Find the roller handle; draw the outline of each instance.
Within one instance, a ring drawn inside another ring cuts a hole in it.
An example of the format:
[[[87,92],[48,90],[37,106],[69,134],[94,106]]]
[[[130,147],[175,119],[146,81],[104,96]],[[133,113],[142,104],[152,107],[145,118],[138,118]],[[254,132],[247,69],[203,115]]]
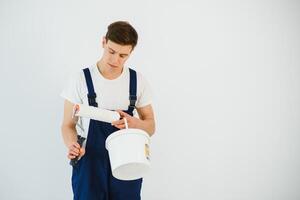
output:
[[[83,144],[83,142],[84,142],[86,138],[83,137],[79,135],[77,137],[77,141],[80,146],[81,148]],[[76,157],[70,160],[70,165],[74,167],[78,162],[78,160],[79,156]]]

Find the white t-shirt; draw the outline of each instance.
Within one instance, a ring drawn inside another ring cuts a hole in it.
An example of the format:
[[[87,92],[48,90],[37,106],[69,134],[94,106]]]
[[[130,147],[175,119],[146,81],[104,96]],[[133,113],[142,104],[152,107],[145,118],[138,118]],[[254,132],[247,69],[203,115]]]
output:
[[[92,79],[95,92],[97,96],[96,99],[99,108],[107,109],[112,110],[127,110],[129,103],[129,81],[130,73],[128,68],[124,67],[122,72],[120,76],[115,79],[111,80],[104,78],[98,69],[96,64],[89,67]],[[67,83],[62,92],[60,96],[75,104],[77,103],[82,104],[88,105],[88,100],[87,96],[88,90],[85,79],[84,75],[83,70],[81,70],[73,74]],[[140,108],[148,105],[152,103],[152,96],[151,89],[146,79],[142,75],[141,73],[137,72],[137,96],[136,107]],[[89,119],[83,118],[78,122],[83,127],[86,136],[88,130],[89,124]],[[133,115],[137,116],[136,110]]]

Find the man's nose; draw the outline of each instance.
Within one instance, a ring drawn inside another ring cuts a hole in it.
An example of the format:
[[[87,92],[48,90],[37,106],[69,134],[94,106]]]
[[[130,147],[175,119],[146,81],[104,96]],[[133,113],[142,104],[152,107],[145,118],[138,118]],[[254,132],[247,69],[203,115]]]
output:
[[[114,63],[118,63],[119,61],[119,55],[115,54],[112,56],[112,62]]]

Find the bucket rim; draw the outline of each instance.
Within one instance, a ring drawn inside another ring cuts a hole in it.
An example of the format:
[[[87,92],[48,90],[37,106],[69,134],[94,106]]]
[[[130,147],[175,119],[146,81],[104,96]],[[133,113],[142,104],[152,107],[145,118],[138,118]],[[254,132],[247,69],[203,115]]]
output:
[[[108,145],[109,141],[116,137],[118,137],[125,134],[133,134],[142,135],[146,137],[149,142],[150,142],[150,138],[149,134],[144,131],[144,130],[133,128],[130,128],[126,129],[122,129],[115,132],[111,134],[107,137],[105,142],[106,146],[107,149],[107,143]]]

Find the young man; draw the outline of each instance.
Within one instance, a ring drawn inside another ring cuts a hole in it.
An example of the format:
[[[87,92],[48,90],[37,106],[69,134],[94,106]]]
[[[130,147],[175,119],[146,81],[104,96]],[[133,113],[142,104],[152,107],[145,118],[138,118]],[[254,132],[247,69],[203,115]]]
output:
[[[112,176],[108,154],[105,148],[105,140],[107,136],[116,131],[125,128],[124,119],[125,117],[130,128],[136,128],[145,130],[151,136],[155,131],[155,124],[153,110],[151,104],[151,94],[149,86],[147,82],[140,73],[137,73],[133,70],[124,66],[128,58],[129,58],[137,43],[138,35],[135,29],[128,22],[118,21],[109,25],[106,35],[102,40],[103,53],[102,57],[96,64],[79,72],[69,82],[63,91],[61,95],[65,100],[64,105],[64,117],[61,129],[65,145],[68,147],[68,159],[79,157],[81,158],[73,168],[72,177],[72,187],[75,200],[136,200],[140,199],[140,195],[142,179],[127,181],[118,180]],[[83,118],[78,123],[78,117],[72,118],[73,105],[79,103],[111,110],[117,110],[120,114],[122,119],[115,121],[112,124]],[[77,133],[76,124],[81,122],[82,131],[87,133],[87,137],[86,144],[80,147],[77,141]],[[133,114],[137,111],[138,116]]]

